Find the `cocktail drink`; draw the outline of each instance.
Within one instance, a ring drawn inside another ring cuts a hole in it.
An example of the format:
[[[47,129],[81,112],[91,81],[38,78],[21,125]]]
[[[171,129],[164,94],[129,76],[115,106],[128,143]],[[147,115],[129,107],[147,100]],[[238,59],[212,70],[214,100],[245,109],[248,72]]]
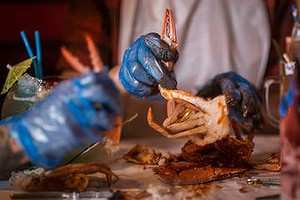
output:
[[[15,84],[8,92],[5,98],[2,108],[1,119],[2,119],[21,113],[25,111],[31,107],[38,101],[44,98],[51,90],[53,86],[53,82],[43,81],[41,79],[35,78],[33,77],[28,74],[24,74]]]

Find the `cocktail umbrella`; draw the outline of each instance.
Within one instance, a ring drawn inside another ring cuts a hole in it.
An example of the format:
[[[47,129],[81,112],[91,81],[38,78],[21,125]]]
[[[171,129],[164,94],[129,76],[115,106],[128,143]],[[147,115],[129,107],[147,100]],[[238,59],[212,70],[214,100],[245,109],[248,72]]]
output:
[[[3,88],[0,94],[3,94],[7,92],[13,85],[27,70],[31,65],[32,62],[35,57],[31,57],[33,58],[28,59],[17,64],[13,66],[7,65],[9,72],[6,78],[6,80],[4,84]]]

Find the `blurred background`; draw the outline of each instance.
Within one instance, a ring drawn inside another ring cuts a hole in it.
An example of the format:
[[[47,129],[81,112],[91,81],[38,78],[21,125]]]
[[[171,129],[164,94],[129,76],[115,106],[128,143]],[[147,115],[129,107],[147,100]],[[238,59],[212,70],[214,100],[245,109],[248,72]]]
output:
[[[13,65],[29,58],[20,34],[20,31],[25,31],[26,35],[33,50],[35,53],[34,31],[38,30],[40,34],[42,53],[42,59],[43,71],[45,76],[56,74],[55,68],[60,52],[60,47],[62,43],[62,39],[68,8],[68,0],[47,0],[39,1],[29,0],[27,1],[5,0],[0,2],[0,22],[1,26],[0,37],[0,84],[2,89],[8,70],[6,67],[7,64]],[[0,100],[1,106],[5,95],[0,95]],[[29,72],[33,70],[33,67],[30,67]]]

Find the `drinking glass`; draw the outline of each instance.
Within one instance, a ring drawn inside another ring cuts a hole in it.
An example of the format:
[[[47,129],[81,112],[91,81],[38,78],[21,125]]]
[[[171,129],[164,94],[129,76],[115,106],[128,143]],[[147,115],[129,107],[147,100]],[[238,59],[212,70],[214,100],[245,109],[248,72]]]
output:
[[[273,78],[269,78],[265,83],[265,101],[269,120],[272,121],[275,127],[279,128],[281,148],[281,177],[282,199],[295,200],[300,198],[300,104],[299,75],[299,70],[295,62],[292,63],[293,67],[290,66],[291,63],[280,62],[280,76]],[[279,102],[277,106],[278,114],[277,116],[272,115],[270,109],[270,96],[269,88],[274,84],[278,84],[280,89]]]
[[[23,112],[27,110],[31,107],[38,101],[42,99],[52,90],[53,86],[57,84],[61,79],[58,77],[47,77],[43,80],[33,77],[26,73],[21,77],[19,79],[14,85],[7,93],[2,106],[1,119],[3,119]]]

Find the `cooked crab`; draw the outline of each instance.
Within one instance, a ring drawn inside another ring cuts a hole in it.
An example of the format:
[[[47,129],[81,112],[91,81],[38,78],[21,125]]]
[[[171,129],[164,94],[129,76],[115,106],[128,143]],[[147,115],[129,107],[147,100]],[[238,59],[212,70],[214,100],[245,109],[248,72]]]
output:
[[[229,112],[224,95],[218,96],[211,100],[207,100],[184,91],[178,90],[170,90],[160,87],[159,88],[162,96],[168,100],[167,107],[167,117],[161,126],[155,122],[151,107],[148,111],[148,122],[150,126],[166,137],[173,139],[187,136],[193,139],[187,141],[176,161],[169,162],[155,169],[156,173],[165,181],[172,184],[196,184],[235,176],[246,171],[254,146],[253,140],[254,132],[250,132],[246,138],[243,138],[237,122],[231,120],[228,116]]]
[[[60,167],[50,170],[46,170],[42,168],[37,168],[32,170],[28,170],[17,172],[13,172],[9,180],[10,184],[22,190],[27,191],[75,191],[79,192],[84,190],[89,184],[89,180],[86,174],[91,174],[99,172],[105,174],[109,186],[111,184],[113,176],[117,177],[106,164],[102,163],[93,162],[91,163],[85,163],[71,164]]]
[[[167,107],[167,118],[164,120],[163,125],[159,125],[154,119],[153,113],[150,107],[148,111],[148,122],[151,127],[166,137],[173,139],[186,136],[196,136],[195,142],[199,145],[203,146],[204,145],[214,143],[214,142],[230,135],[232,128],[230,121],[227,116],[229,112],[225,100],[225,96],[221,95],[209,101],[200,97],[192,95],[193,94],[180,90],[169,90],[160,86],[159,85],[160,92],[163,97],[168,100]]]
[[[254,132],[250,132],[246,138],[243,138],[238,126],[235,121],[231,121],[228,117],[229,112],[224,95],[218,96],[211,100],[207,100],[197,96],[195,96],[190,93],[180,90],[170,90],[159,86],[160,92],[163,97],[168,100],[167,113],[167,117],[164,121],[162,126],[155,122],[151,107],[148,111],[148,122],[150,126],[166,137],[173,139],[186,136],[195,136],[192,141],[188,142],[183,149],[183,155],[187,155],[187,158],[192,157],[188,155],[198,154],[207,151],[207,149],[216,148],[223,153],[231,150],[241,157],[245,161],[249,159],[255,144],[252,141],[254,136]],[[230,137],[233,133],[236,137]]]

